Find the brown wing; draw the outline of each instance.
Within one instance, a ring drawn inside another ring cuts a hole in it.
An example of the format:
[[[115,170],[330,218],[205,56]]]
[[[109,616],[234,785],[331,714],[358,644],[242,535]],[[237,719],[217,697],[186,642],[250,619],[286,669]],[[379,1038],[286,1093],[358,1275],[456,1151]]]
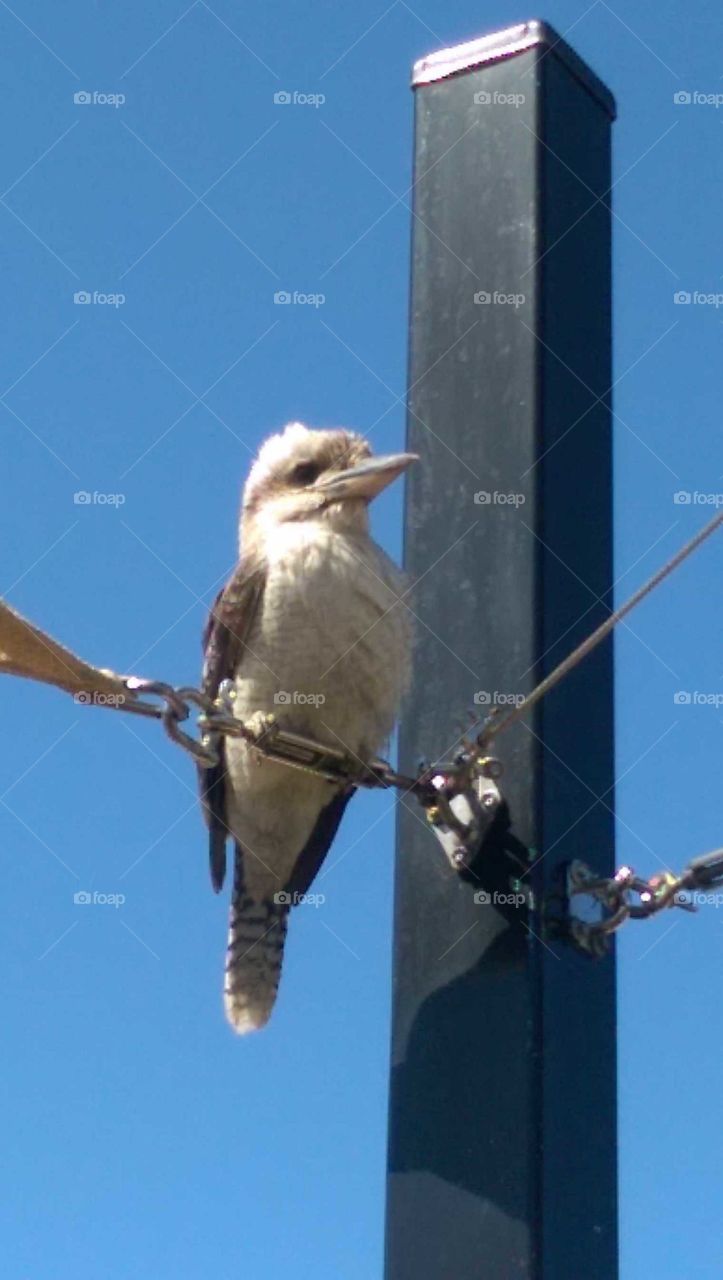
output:
[[[202,688],[210,697],[216,697],[221,681],[235,675],[242,661],[245,647],[262,599],[266,575],[262,568],[242,561],[227,585],[219,594],[210,613],[203,639],[205,661]],[[209,768],[198,766],[202,804],[209,828],[209,852],[212,885],[217,893],[223,887],[226,869],[226,842],[232,834],[227,825],[225,796],[226,768],[224,741],[221,737],[218,764]],[[356,788],[350,785],[331,799],[321,812],[305,846],[300,852],[285,889],[296,895],[305,894],[313,881],[335,836],[346,806]],[[237,861],[243,858],[243,850],[237,845]],[[240,860],[238,873],[243,874]]]
[[[351,785],[343,791],[338,793],[321,812],[306,845],[299,855],[288,881],[283,888],[292,895],[292,902],[299,895],[306,895],[322,864],[333,841],[347,805],[355,791],[355,787]]]
[[[212,698],[216,697],[222,681],[235,675],[242,661],[248,638],[261,603],[265,582],[265,571],[256,564],[242,560],[229,581],[218,595],[211,610],[203,635],[203,646],[205,658],[202,682],[203,692]],[[199,766],[199,782],[202,806],[209,829],[209,853],[212,885],[217,893],[222,888],[226,869],[226,842],[230,834],[227,824],[225,788],[226,778],[225,744],[222,737],[219,744],[219,763],[210,767]]]

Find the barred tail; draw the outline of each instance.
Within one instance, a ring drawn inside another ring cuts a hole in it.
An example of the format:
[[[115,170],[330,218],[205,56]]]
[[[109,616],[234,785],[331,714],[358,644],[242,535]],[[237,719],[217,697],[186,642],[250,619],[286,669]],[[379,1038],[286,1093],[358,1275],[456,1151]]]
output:
[[[242,1034],[263,1027],[269,1019],[276,997],[280,976],[289,906],[269,900],[256,900],[245,892],[240,867],[236,875],[231,905],[229,934],[225,968],[224,1001],[227,1019],[237,1033]]]

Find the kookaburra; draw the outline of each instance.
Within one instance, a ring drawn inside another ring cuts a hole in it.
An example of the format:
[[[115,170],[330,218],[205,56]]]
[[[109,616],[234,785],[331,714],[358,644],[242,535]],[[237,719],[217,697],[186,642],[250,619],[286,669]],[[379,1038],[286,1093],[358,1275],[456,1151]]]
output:
[[[376,756],[391,733],[408,677],[410,640],[402,574],[369,535],[368,504],[415,459],[408,453],[374,458],[364,437],[345,430],[312,430],[295,422],[264,442],[245,485],[241,515],[239,564],[214,604],[205,633],[204,692],[214,698],[223,680],[232,680],[234,716],[249,721],[258,713],[273,714],[279,725],[346,752],[352,761],[365,762]],[[224,992],[227,1018],[239,1034],[265,1025],[277,995],[289,907],[308,890],[334,838],[352,789],[265,758],[241,738],[225,737],[219,765],[201,770],[202,799],[210,831],[211,878],[217,892],[224,882],[227,839],[234,842],[235,862]]]

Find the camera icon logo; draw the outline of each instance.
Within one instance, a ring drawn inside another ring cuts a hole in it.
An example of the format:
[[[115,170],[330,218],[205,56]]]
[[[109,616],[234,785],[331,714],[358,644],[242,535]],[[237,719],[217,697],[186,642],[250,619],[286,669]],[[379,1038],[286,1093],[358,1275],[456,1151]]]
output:
[[[688,91],[679,91],[673,94],[673,99],[675,105],[689,105],[692,101],[692,94]]]
[[[291,892],[286,891],[279,891],[274,894],[273,900],[276,905],[292,905],[293,901]]]
[[[688,291],[681,290],[674,293],[674,304],[679,305],[686,305],[690,304],[692,300],[692,294]]]
[[[87,91],[76,91],[73,96],[73,100],[76,105],[86,105],[91,103],[92,99],[91,93]]]
[[[274,293],[274,303],[277,305],[286,305],[290,304],[292,300],[291,295],[288,291],[281,290]]]
[[[491,494],[486,491],[480,491],[474,494],[474,502],[478,505],[489,505],[491,502]]]
[[[88,291],[83,290],[74,292],[73,299],[75,305],[87,305],[91,303],[91,295]]]
[[[674,505],[690,505],[692,498],[690,491],[677,491],[674,495]]]
[[[491,295],[488,291],[479,291],[474,294],[474,303],[478,305],[488,305],[491,301]]]
[[[675,692],[673,700],[675,705],[691,705],[691,693],[688,691],[681,691],[683,690]]]
[[[474,902],[479,905],[489,905],[491,902],[491,895],[485,891],[476,891],[474,894]]]
[[[486,91],[480,91],[474,94],[474,103],[477,105],[489,105],[492,101],[492,96],[490,92]]]
[[[291,704],[292,698],[289,692],[281,690],[274,694],[273,700],[275,705],[287,705]]]
[[[273,96],[274,103],[278,105],[287,105],[291,103],[291,93],[287,91],[277,91]]]
[[[474,695],[473,700],[474,704],[485,706],[490,705],[491,701],[491,694],[487,691],[477,691]]]
[[[89,505],[91,502],[91,494],[87,491],[77,491],[73,496],[74,505]]]
[[[76,905],[86,905],[91,903],[92,899],[90,892],[86,891],[78,891],[73,896],[73,900]]]

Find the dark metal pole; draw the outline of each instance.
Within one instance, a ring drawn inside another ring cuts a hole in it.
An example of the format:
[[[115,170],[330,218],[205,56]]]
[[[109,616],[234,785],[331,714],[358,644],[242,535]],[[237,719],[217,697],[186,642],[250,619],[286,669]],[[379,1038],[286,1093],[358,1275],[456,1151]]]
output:
[[[536,21],[433,56],[416,66],[416,164],[408,444],[423,460],[409,476],[405,560],[414,590],[408,599],[419,617],[413,686],[401,734],[401,767],[413,771],[419,757],[436,758],[456,740],[463,709],[477,700],[480,711],[526,692],[607,615],[611,587],[610,272],[610,126],[615,106],[607,89],[553,31]],[[613,867],[612,645],[609,639],[531,713],[497,740],[512,828],[499,827],[471,875],[459,876],[444,859],[411,800],[401,807],[397,866],[386,1280],[612,1280],[616,1273],[616,1067],[613,957],[594,962],[553,937],[543,911],[565,861],[579,856],[606,875]],[[516,878],[535,890],[532,909],[518,905]]]

